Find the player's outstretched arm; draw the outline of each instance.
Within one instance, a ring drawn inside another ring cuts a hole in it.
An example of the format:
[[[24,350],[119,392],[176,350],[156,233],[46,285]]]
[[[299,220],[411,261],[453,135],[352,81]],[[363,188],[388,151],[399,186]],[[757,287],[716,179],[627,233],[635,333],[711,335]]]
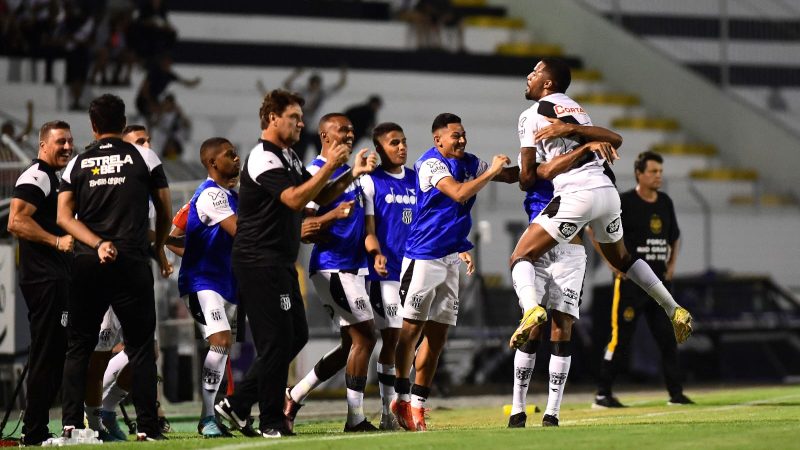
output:
[[[452,176],[448,176],[439,180],[435,187],[440,191],[453,200],[459,203],[463,203],[475,195],[490,181],[503,171],[504,167],[511,160],[505,155],[495,155],[492,161],[492,165],[483,173],[475,179],[462,183],[455,180]]]
[[[558,119],[545,117],[545,119],[552,124],[542,128],[537,131],[534,137],[535,142],[540,142],[541,140],[562,137],[583,137],[585,140],[606,142],[612,145],[616,149],[620,147],[623,141],[620,135],[612,131],[602,127],[581,125],[565,123]]]
[[[504,167],[499,174],[492,179],[492,181],[497,182],[501,182],[510,184],[519,182],[520,176],[520,168],[517,166],[510,167]]]

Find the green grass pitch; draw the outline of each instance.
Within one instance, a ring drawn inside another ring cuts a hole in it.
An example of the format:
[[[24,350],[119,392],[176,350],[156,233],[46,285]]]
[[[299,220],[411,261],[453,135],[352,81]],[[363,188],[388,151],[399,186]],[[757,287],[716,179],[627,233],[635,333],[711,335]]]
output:
[[[453,409],[433,409],[428,416],[428,433],[390,432],[347,435],[342,432],[343,417],[336,420],[302,420],[302,411],[295,429],[299,436],[272,440],[260,438],[202,439],[196,433],[196,421],[173,422],[174,432],[169,434],[170,441],[163,442],[139,443],[134,442],[105,444],[120,450],[138,448],[179,450],[184,449],[216,448],[229,450],[262,448],[363,450],[370,449],[503,449],[540,448],[569,450],[574,449],[781,449],[800,448],[800,386],[716,389],[689,393],[698,404],[687,406],[665,406],[663,394],[625,395],[624,400],[632,406],[624,409],[593,410],[588,403],[571,403],[566,395],[559,428],[544,428],[540,426],[541,412],[528,418],[528,429],[506,429],[507,418],[500,407],[481,407]],[[76,446],[71,448],[99,448],[94,446]]]

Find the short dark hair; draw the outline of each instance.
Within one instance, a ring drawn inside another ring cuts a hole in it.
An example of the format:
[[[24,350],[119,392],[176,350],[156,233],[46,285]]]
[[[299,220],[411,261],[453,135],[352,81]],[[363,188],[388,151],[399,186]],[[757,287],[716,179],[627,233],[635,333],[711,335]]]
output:
[[[305,102],[302,96],[296,93],[287,91],[282,89],[276,89],[267,93],[264,97],[259,112],[260,123],[262,130],[268,128],[269,122],[269,114],[273,113],[279,116],[283,114],[287,107],[292,104],[297,104],[302,107]]]
[[[437,115],[433,122],[431,131],[434,133],[438,130],[442,128],[446,128],[449,124],[454,123],[462,123],[460,117],[454,114],[450,113],[442,113]]]
[[[232,145],[230,141],[223,137],[214,137],[206,139],[201,145],[200,150],[200,155],[201,163],[208,169],[208,161],[216,154],[215,151],[219,149],[223,144],[228,144]]]
[[[147,131],[146,127],[142,125],[135,124],[133,125],[127,125],[124,129],[123,128],[122,135],[126,135],[130,133],[141,131]]]
[[[545,70],[549,75],[554,84],[553,90],[560,93],[565,93],[571,83],[571,69],[565,60],[557,58],[544,58],[541,60],[545,66]]]
[[[55,121],[50,121],[43,124],[40,129],[39,134],[39,140],[44,141],[47,135],[51,130],[60,129],[64,129],[69,130],[70,126],[67,122],[60,120],[53,120]]]
[[[319,120],[317,126],[318,131],[321,132],[322,126],[327,122],[333,118],[338,117],[342,117],[348,120],[349,121],[350,120],[345,113],[333,112],[332,113],[328,113],[322,116]]]
[[[635,173],[638,172],[642,173],[645,171],[648,161],[654,161],[660,164],[663,164],[663,157],[659,154],[655,152],[651,151],[646,151],[639,153],[634,163],[634,167]]]
[[[394,131],[405,132],[399,124],[392,122],[383,122],[374,127],[372,135],[372,139],[373,143],[378,150],[382,150],[382,148],[379,141],[382,136]]]
[[[121,98],[112,94],[105,94],[96,98],[90,103],[89,110],[90,120],[95,130],[98,134],[103,134],[110,133],[121,134],[126,124],[125,109],[125,104]]]

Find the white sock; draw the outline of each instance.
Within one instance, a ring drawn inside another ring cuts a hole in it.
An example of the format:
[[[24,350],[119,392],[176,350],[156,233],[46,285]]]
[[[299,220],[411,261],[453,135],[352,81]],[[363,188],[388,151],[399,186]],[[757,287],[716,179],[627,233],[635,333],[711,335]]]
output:
[[[321,383],[313,367],[312,370],[296,385],[291,389],[290,394],[291,398],[296,402],[303,403],[307,396]]]
[[[562,357],[562,356],[551,355],[549,367],[550,375],[548,400],[545,414],[558,417],[562,400],[564,389],[568,375],[571,362],[571,356]]]
[[[365,420],[365,416],[363,410],[363,404],[364,392],[347,388],[346,395],[348,408],[347,421],[347,426],[354,426],[359,424]]]
[[[410,397],[411,398],[410,403],[412,408],[424,408],[425,404],[427,400],[427,397],[423,397],[415,394],[411,394]]]
[[[512,278],[514,289],[524,310],[526,311],[538,305],[534,286],[535,278],[535,270],[533,264],[527,260],[519,260],[514,266],[512,270]]]
[[[202,408],[201,417],[213,416],[215,399],[220,386],[225,369],[228,353],[228,349],[220,346],[211,345],[205,359],[202,372]]]
[[[116,380],[120,372],[127,366],[129,359],[125,351],[121,351],[114,356],[109,361],[103,376],[103,388],[104,392],[108,390],[111,386],[111,385],[116,383]]]
[[[85,412],[87,419],[89,428],[95,430],[99,430],[103,429],[100,418],[99,414],[100,406],[93,406],[85,405]]]
[[[102,405],[102,409],[106,411],[116,412],[117,405],[128,395],[128,392],[121,388],[114,382],[108,389],[104,391]]]
[[[626,273],[626,276],[639,286],[665,310],[669,318],[672,318],[675,311],[679,306],[661,281],[646,262],[638,258]]]
[[[390,407],[391,401],[395,399],[396,395],[394,386],[396,374],[396,369],[394,364],[386,365],[379,362],[377,364],[377,369],[379,384],[379,390],[382,402],[382,410],[383,414],[390,414],[391,412]]]
[[[514,378],[511,415],[525,411],[526,403],[526,398],[536,358],[536,353],[526,353],[517,349],[514,359]]]

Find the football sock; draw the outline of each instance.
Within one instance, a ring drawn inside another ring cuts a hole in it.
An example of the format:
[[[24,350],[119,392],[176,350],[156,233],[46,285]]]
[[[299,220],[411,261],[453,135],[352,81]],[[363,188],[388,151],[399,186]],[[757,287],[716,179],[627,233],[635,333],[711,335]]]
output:
[[[213,416],[215,399],[220,386],[225,367],[229,349],[221,346],[211,345],[205,359],[202,372],[202,417]]]
[[[316,368],[314,368],[307,373],[305,377],[292,388],[289,393],[292,399],[297,402],[302,404],[311,391],[313,391],[322,382],[317,375]]]
[[[129,359],[127,354],[125,351],[121,351],[109,360],[108,364],[104,373],[103,382],[103,389],[105,393],[113,384],[116,384],[116,380],[120,372],[127,366]]]
[[[409,378],[403,378],[397,377],[395,381],[395,390],[399,401],[410,401],[410,393],[411,387]]]
[[[424,408],[427,399],[430,393],[430,388],[425,386],[414,384],[411,389],[411,408]]]
[[[396,398],[395,387],[395,378],[396,370],[394,364],[382,364],[378,361],[377,366],[377,373],[379,385],[379,390],[382,402],[382,410],[383,414],[389,414],[391,401]]]
[[[525,411],[527,394],[536,358],[536,348],[529,352],[530,348],[529,344],[538,344],[538,341],[530,340],[520,349],[516,351],[514,359],[514,377],[511,415]]]
[[[549,379],[549,385],[548,400],[545,414],[558,417],[559,415],[562,398],[571,363],[571,359],[569,341],[562,342],[556,341],[552,343],[553,348],[550,360],[549,367],[550,376]]]
[[[672,318],[675,311],[679,306],[666,288],[647,263],[638,258],[632,265],[626,273],[626,276],[639,286],[665,310],[669,318]]]
[[[102,410],[108,411],[115,412],[118,404],[128,395],[128,392],[121,388],[114,382],[109,388],[104,391],[102,403]]]
[[[352,427],[364,421],[366,418],[363,411],[363,405],[364,391],[366,384],[367,376],[352,376],[345,373],[345,377],[347,389],[346,395],[348,408],[347,421],[347,425]]]
[[[519,299],[523,309],[526,311],[538,305],[536,298],[534,285],[535,277],[535,270],[532,263],[529,259],[521,258],[514,262],[511,272],[514,289]]]

